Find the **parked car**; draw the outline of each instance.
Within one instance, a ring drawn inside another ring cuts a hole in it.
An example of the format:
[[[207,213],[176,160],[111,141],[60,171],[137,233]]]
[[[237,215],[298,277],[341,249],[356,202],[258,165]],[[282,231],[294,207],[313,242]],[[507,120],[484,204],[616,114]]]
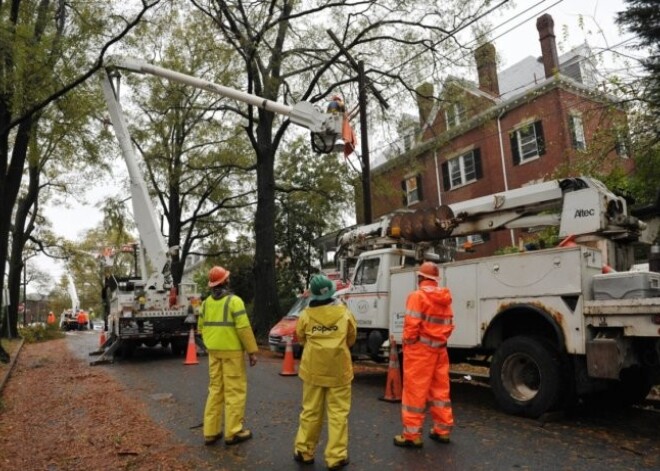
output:
[[[295,333],[297,321],[304,309],[308,306],[311,299],[308,292],[307,290],[299,296],[297,300],[284,317],[276,324],[271,329],[269,333],[269,346],[271,351],[281,353],[285,353],[286,343],[286,337],[291,335],[294,358],[299,358],[302,354],[302,346],[298,345],[298,340]],[[337,291],[335,295],[339,294],[339,291],[349,286],[331,275],[327,276],[335,282]]]
[[[269,333],[269,346],[271,351],[281,353],[285,353],[286,343],[286,337],[291,335],[292,341],[294,358],[300,358],[302,352],[302,348],[299,344],[295,332],[297,321],[300,315],[309,304],[310,300],[309,292],[307,290],[299,296],[297,300],[284,317],[276,324],[272,327]]]

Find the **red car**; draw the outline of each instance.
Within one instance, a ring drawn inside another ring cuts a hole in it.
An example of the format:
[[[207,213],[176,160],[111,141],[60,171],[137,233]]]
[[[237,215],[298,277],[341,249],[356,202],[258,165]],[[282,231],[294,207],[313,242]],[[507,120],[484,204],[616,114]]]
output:
[[[305,291],[297,300],[285,316],[276,324],[271,329],[269,333],[269,346],[271,351],[275,352],[284,353],[286,346],[286,336],[292,336],[293,351],[294,358],[300,358],[302,352],[302,348],[298,343],[295,331],[298,318],[303,311],[309,304],[310,299],[309,292]]]

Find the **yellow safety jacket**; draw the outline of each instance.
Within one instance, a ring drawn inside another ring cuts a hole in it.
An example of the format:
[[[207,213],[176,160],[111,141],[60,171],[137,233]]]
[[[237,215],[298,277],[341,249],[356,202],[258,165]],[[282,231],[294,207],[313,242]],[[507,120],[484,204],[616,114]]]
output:
[[[299,367],[299,376],[302,380],[318,386],[327,387],[336,387],[348,384],[353,380],[352,358],[349,348],[355,343],[357,330],[355,318],[351,312],[343,303],[336,303],[306,308],[301,315],[296,326],[296,333],[299,343],[304,346],[303,354]]]
[[[242,355],[244,350],[250,353],[256,353],[258,348],[243,301],[237,295],[227,294],[216,300],[212,295],[206,298],[201,307],[198,322],[198,330],[201,334],[204,344],[208,350],[213,350],[227,353],[227,358]]]

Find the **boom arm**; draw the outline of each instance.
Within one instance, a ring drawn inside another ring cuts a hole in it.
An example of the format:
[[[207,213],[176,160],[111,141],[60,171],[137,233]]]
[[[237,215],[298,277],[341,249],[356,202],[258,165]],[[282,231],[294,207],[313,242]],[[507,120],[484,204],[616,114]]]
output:
[[[403,241],[414,242],[433,242],[452,237],[483,233],[504,229],[559,226],[559,236],[594,234],[599,234],[607,238],[636,240],[646,224],[629,215],[625,200],[612,193],[599,181],[584,177],[549,181],[449,205],[384,216],[380,221],[366,226],[359,227],[342,235],[338,240],[340,248],[358,247],[374,240],[389,243]]]
[[[308,102],[300,102],[293,106],[283,104],[157,66],[135,58],[116,56],[112,56],[105,59],[102,81],[103,90],[110,116],[129,174],[134,215],[143,247],[154,271],[148,278],[146,286],[160,290],[165,289],[170,282],[171,275],[167,247],[159,228],[155,209],[148,193],[146,184],[138,166],[136,154],[133,147],[120,102],[118,90],[113,85],[112,78],[119,76],[119,70],[151,75],[198,88],[288,117],[292,122],[308,129],[312,132],[313,140],[318,149],[341,151],[343,147],[342,135],[343,115],[338,113],[324,113]]]
[[[80,303],[75,286],[73,279],[70,273],[67,273],[68,285],[68,291],[71,299],[72,305],[72,312],[74,316],[75,316],[80,308]]]

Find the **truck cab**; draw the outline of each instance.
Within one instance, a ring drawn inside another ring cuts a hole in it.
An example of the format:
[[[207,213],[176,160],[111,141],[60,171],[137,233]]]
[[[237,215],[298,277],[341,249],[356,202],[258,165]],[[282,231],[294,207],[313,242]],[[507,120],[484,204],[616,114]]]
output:
[[[391,274],[414,270],[419,264],[415,257],[415,251],[398,248],[383,248],[362,253],[357,262],[349,287],[336,293],[355,315],[358,326],[358,337],[352,353],[357,356],[367,356],[376,361],[383,361],[388,357],[383,354],[383,347],[389,339],[390,326],[399,323],[402,329],[405,310],[405,296],[415,288],[415,276],[410,277],[413,283],[407,282],[400,278],[393,278]],[[439,258],[433,254],[425,254],[433,260]],[[397,296],[392,296],[392,290],[397,291]]]

